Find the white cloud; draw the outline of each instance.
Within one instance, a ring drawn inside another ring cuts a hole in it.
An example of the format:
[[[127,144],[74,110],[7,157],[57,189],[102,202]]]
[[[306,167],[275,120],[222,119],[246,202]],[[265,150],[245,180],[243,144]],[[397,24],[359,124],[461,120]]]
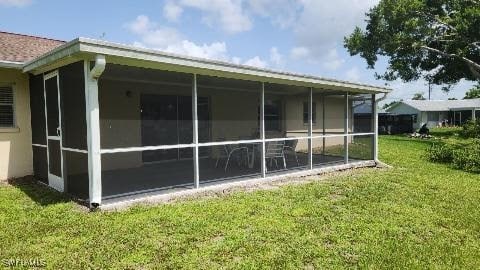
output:
[[[150,21],[149,17],[144,15],[139,15],[135,20],[131,22],[126,24],[126,28],[135,34],[141,37],[141,42],[136,44],[145,47],[164,48],[174,43],[178,43],[182,41],[183,37],[176,29],[168,27],[160,26],[155,23]]]
[[[308,57],[310,53],[310,51],[308,48],[304,47],[295,47],[291,49],[290,54],[291,58],[295,60],[298,60],[303,59]]]
[[[32,0],[0,0],[0,5],[3,6],[20,7],[24,7],[30,5],[32,2]]]
[[[273,65],[274,66],[278,68],[283,68],[284,64],[285,64],[283,55],[278,51],[278,48],[274,47],[273,46],[270,50],[270,61]]]
[[[212,27],[217,25],[225,32],[231,34],[250,30],[252,27],[252,22],[250,18],[242,7],[242,0],[179,0],[174,3],[179,7],[199,9],[202,13],[202,21]]]
[[[232,34],[251,30],[253,25],[253,16],[256,15],[270,20],[274,25],[284,28],[294,25],[298,18],[299,11],[303,8],[299,0],[169,0],[165,5],[163,11],[165,18],[170,21],[176,22],[186,8],[195,9],[201,12],[202,22],[212,27],[218,27],[223,31],[227,33]]]
[[[151,29],[155,27],[155,25],[151,22],[150,21],[149,17],[144,15],[139,15],[135,20],[126,24],[126,28],[136,34],[143,34],[147,32]]]
[[[130,22],[125,25],[127,29],[140,38],[140,40],[133,43],[134,46],[152,48],[168,52],[180,54],[189,56],[220,60],[228,60],[226,42],[214,42],[210,44],[197,44],[184,38],[184,36],[174,28],[162,26],[150,20],[148,16],[143,15],[139,15],[134,21]]]
[[[247,31],[252,29],[255,16],[268,19],[273,24],[283,29],[288,27],[293,31],[295,47],[291,50],[290,55],[294,60],[307,59],[311,62],[322,62],[325,69],[336,70],[346,61],[339,56],[340,51],[336,51],[343,42],[343,37],[349,34],[355,26],[364,24],[365,12],[379,2],[379,0],[336,0],[334,5],[330,1],[307,0],[168,0],[164,8],[164,16],[171,21],[177,20],[185,8],[199,10],[202,17],[202,22],[212,27],[218,28],[227,33],[232,34]]]
[[[163,10],[163,14],[165,18],[169,21],[173,22],[177,22],[183,12],[183,8],[180,6],[172,2],[167,2],[164,6]]]
[[[330,49],[326,56],[324,57],[324,61],[322,62],[322,66],[327,69],[333,71],[337,70],[338,69],[345,63],[345,59],[341,58],[338,54],[338,52],[336,48],[332,48],[334,49]]]
[[[346,80],[353,82],[359,82],[361,78],[360,72],[359,71],[357,67],[354,67],[348,70],[347,71],[345,75]]]
[[[273,25],[279,26],[281,28],[286,28],[292,26],[298,18],[297,18],[302,7],[298,1],[294,0],[246,0],[246,6],[247,10],[253,13],[262,17],[270,19]]]
[[[263,61],[259,56],[256,56],[244,62],[244,65],[256,67],[260,68],[264,68],[268,66],[267,62]]]
[[[334,5],[329,1],[307,0],[301,0],[303,8],[298,21],[295,25],[294,30],[296,41],[299,46],[304,46],[310,49],[314,55],[324,56],[325,52],[335,47],[343,42],[343,37],[347,35],[353,30],[356,25],[364,25],[365,12],[379,2],[379,0],[336,0]]]
[[[228,61],[226,42],[214,42],[210,44],[204,44],[198,45],[193,42],[186,40],[184,40],[179,43],[172,44],[167,47],[164,51],[178,54],[185,55],[202,58],[211,59]]]
[[[241,58],[239,57],[232,57],[231,62],[235,64],[241,64]]]

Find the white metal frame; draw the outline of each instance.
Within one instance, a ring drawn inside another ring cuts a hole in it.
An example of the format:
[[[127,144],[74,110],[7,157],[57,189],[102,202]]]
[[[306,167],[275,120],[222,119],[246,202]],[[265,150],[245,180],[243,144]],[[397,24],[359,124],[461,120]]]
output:
[[[310,170],[313,169],[313,137],[312,139],[313,133],[313,89],[309,87],[308,107],[308,158],[308,167]],[[325,125],[323,122],[323,126]],[[323,115],[322,118],[324,117]]]
[[[193,138],[193,142],[194,146],[193,150],[194,174],[194,184],[195,188],[199,188],[200,186],[199,167],[199,155],[198,132],[198,110],[197,97],[198,93],[197,84],[197,75],[193,73],[192,86],[192,106]]]
[[[345,133],[344,142],[344,163],[347,164],[348,164],[349,158],[349,146],[348,142],[349,126],[349,96],[348,91],[345,95],[344,102],[345,102],[344,109],[344,135]]]
[[[46,137],[47,141],[46,144],[47,152],[48,182],[49,186],[59,191],[64,192],[64,173],[62,137],[62,130],[61,107],[61,102],[60,91],[59,76],[58,69],[43,76],[44,96],[45,115],[46,131]],[[58,115],[58,119],[59,125],[57,128],[57,136],[49,136],[48,131],[48,111],[47,106],[46,81],[53,78],[56,78],[57,88],[57,97]],[[49,140],[58,141],[60,146],[59,151],[60,156],[61,176],[54,175],[50,171],[50,153],[48,144]]]
[[[327,138],[344,138],[345,157],[344,161],[345,165],[350,163],[348,155],[348,138],[352,138],[355,136],[377,136],[375,132],[359,133],[349,132],[349,111],[348,107],[349,103],[348,91],[344,93],[345,105],[345,109],[344,130],[343,134],[326,134],[324,126],[322,135],[313,135],[313,121],[312,117],[313,113],[313,88],[308,88],[309,115],[308,136],[296,137],[273,138],[265,139],[265,121],[264,117],[265,93],[265,83],[261,81],[260,98],[260,139],[213,142],[203,143],[198,142],[198,108],[197,99],[198,93],[197,74],[193,74],[192,85],[192,108],[193,130],[193,143],[189,144],[165,145],[138,147],[133,147],[106,149],[98,149],[99,154],[106,154],[160,150],[172,149],[193,148],[193,154],[194,175],[193,184],[195,188],[200,188],[199,165],[199,147],[217,146],[250,143],[256,143],[261,144],[261,178],[272,177],[267,174],[267,170],[265,158],[265,146],[266,142],[297,140],[308,140],[308,167],[302,167],[304,171],[314,171],[316,168],[313,163],[313,139],[323,139],[323,144]],[[92,130],[99,129],[91,126],[92,119],[87,110],[87,122],[88,130]],[[88,63],[86,62],[85,66],[86,80],[88,80]],[[323,106],[322,118],[325,124],[325,106]],[[87,98],[87,108],[92,101],[91,96]],[[288,175],[290,171],[286,170],[282,175]],[[86,92],[90,87],[86,81]],[[98,110],[98,92],[97,93],[96,100]],[[91,140],[90,135],[88,139],[90,146]],[[157,189],[162,191],[168,187]],[[323,104],[325,104],[325,97],[323,97]],[[330,164],[326,163],[321,165],[327,166]],[[98,158],[98,162],[101,163],[101,158]],[[98,163],[98,171],[101,165]],[[96,92],[98,89],[98,85],[96,85]],[[100,137],[99,130],[96,131]],[[89,165],[89,170],[93,169]],[[206,183],[210,181],[205,181],[201,183]],[[376,114],[375,109],[372,113]],[[98,114],[96,119],[98,122]],[[372,148],[377,148],[373,145]],[[333,163],[338,164],[338,162]]]
[[[267,170],[265,156],[266,150],[265,129],[265,119],[264,121],[265,113],[265,106],[264,108],[265,100],[265,83],[263,82],[261,83],[260,112],[260,128],[261,148],[261,177],[265,179]]]

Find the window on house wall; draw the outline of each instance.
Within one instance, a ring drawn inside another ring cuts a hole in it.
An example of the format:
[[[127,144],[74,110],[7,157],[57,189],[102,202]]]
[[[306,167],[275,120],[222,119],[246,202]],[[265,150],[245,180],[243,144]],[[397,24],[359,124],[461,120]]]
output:
[[[0,87],[0,128],[8,128],[15,127],[14,103],[14,96],[12,87],[8,86],[2,86],[4,87]]]
[[[303,122],[304,124],[308,124],[308,113],[309,115],[308,106],[308,102],[304,102],[303,105]],[[314,125],[316,122],[316,104],[314,101],[312,104],[312,121]]]
[[[428,112],[427,117],[427,121],[436,121],[434,122],[439,121],[439,112]]]
[[[418,118],[417,114],[413,114],[412,117],[412,119],[413,123],[417,123],[418,119]]]
[[[265,127],[265,131],[281,131],[281,101],[279,100],[266,100],[265,103],[264,113]]]

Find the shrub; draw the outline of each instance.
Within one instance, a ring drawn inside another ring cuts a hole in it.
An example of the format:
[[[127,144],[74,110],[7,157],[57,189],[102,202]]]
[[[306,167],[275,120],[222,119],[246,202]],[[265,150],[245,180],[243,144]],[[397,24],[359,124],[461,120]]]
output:
[[[469,138],[480,138],[480,119],[475,120],[477,121],[470,120],[465,123],[461,132],[460,133],[462,137]]]
[[[427,150],[426,153],[426,157],[429,161],[433,162],[444,163],[448,163],[452,162],[453,158],[454,145],[442,142],[432,144]]]
[[[469,172],[480,173],[480,140],[476,139],[472,143],[465,147],[457,150],[453,150],[453,167],[459,169]]]
[[[431,145],[426,151],[425,156],[429,161],[439,163],[446,163],[450,164],[455,168],[469,172],[480,173],[480,139],[469,139],[467,140],[442,140]]]

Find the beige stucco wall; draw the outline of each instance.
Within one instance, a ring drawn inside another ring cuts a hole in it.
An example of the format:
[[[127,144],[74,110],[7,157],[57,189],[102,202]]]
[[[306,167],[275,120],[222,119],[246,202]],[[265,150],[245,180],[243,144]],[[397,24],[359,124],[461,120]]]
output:
[[[344,132],[344,103],[345,101],[343,96],[325,96],[325,102],[326,106],[325,111],[325,123],[323,123],[323,101],[321,96],[314,96],[313,101],[316,105],[316,121],[311,128],[314,136],[323,134],[323,127],[325,124],[325,130],[326,134],[340,134]],[[285,124],[285,132],[287,137],[305,137],[308,133],[308,126],[303,123],[303,104],[306,100],[306,97],[298,96],[288,96],[285,100],[285,112],[287,120]],[[340,145],[344,144],[344,137],[326,138],[325,143],[326,146]],[[308,140],[299,140],[296,150],[301,151],[308,151]],[[314,139],[313,146],[315,148],[323,145],[323,139]],[[350,129],[351,129],[353,116],[349,114]]]
[[[31,134],[30,113],[29,93],[28,80],[28,75],[24,74],[19,71],[11,69],[0,68],[0,84],[4,85],[13,84],[15,106],[16,128],[12,129],[0,128],[0,180],[31,175],[33,172],[32,157]]]

